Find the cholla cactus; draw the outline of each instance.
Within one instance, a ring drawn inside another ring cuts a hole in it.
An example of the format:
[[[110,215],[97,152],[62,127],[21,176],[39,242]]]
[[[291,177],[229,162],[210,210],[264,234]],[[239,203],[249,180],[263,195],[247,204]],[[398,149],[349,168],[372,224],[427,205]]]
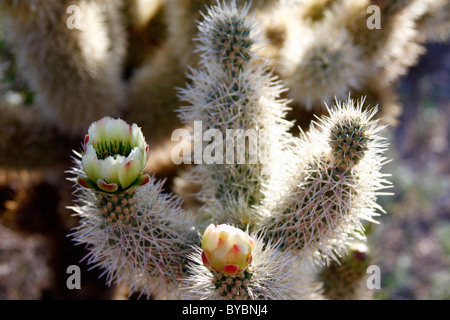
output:
[[[347,30],[331,27],[327,21],[320,25],[315,25],[303,32],[296,31],[286,45],[288,49],[278,69],[290,88],[289,96],[296,101],[300,101],[308,110],[321,107],[324,102],[331,103],[334,97],[344,98],[349,91],[359,89],[366,73],[364,61],[362,61],[362,49],[353,43],[351,36]]]
[[[247,224],[256,225],[260,218],[257,213],[252,212],[252,207],[260,202],[264,196],[267,178],[274,174],[274,168],[270,163],[283,161],[281,151],[289,141],[288,130],[292,125],[283,118],[288,109],[285,99],[279,99],[284,89],[253,52],[259,41],[254,22],[248,15],[249,5],[238,9],[233,1],[230,6],[223,3],[210,8],[204,22],[199,25],[200,33],[198,51],[201,52],[202,62],[200,70],[193,71],[189,77],[193,83],[181,91],[181,98],[192,105],[181,108],[180,116],[183,122],[190,124],[200,122],[204,131],[212,129],[218,130],[225,144],[216,148],[225,155],[218,162],[199,165],[192,172],[192,180],[202,185],[198,198],[206,205],[202,208],[220,222],[234,223],[244,229]],[[250,181],[243,185],[241,181]],[[202,131],[199,140],[203,137]]]
[[[123,120],[106,117],[91,125],[85,139],[84,148],[84,155],[77,154],[81,159],[75,159],[77,166],[71,172],[77,176],[73,180],[77,182],[77,193],[82,205],[72,208],[81,215],[81,224],[72,235],[76,242],[87,245],[90,251],[88,255],[89,262],[103,269],[107,275],[107,284],[115,283],[129,285],[130,294],[136,292],[157,298],[177,296],[177,279],[182,277],[186,256],[189,252],[189,244],[193,239],[188,226],[183,225],[179,220],[185,214],[180,207],[179,200],[162,192],[162,184],[142,172],[147,159],[148,147],[140,129],[136,124],[129,125]]]
[[[330,110],[330,117],[322,118],[318,128],[313,126],[300,143],[300,152],[306,152],[309,158],[302,154],[298,156],[296,171],[292,173],[292,181],[289,181],[290,189],[279,199],[267,206],[270,213],[263,224],[268,231],[266,236],[280,241],[285,248],[300,252],[306,256],[329,263],[330,259],[336,260],[346,248],[350,239],[363,237],[364,231],[360,220],[372,221],[379,207],[374,201],[379,190],[387,187],[388,183],[379,171],[384,161],[382,154],[386,146],[378,133],[382,127],[377,126],[377,121],[372,120],[376,109],[371,112],[362,111],[363,100],[355,106],[354,100],[349,100],[342,104],[338,103]]]
[[[61,172],[70,166],[68,156],[86,133],[81,152],[76,150],[70,180],[75,185],[76,204],[70,206],[79,220],[70,235],[77,244],[86,246],[86,261],[103,271],[107,284],[124,284],[133,292],[153,298],[222,299],[293,299],[354,298],[360,291],[355,289],[368,262],[350,246],[355,240],[366,241],[364,222],[373,222],[382,210],[376,199],[389,184],[381,170],[386,161],[383,155],[388,143],[379,135],[386,123],[394,123],[400,112],[393,85],[424,52],[423,43],[448,38],[448,6],[446,1],[378,1],[360,0],[254,1],[253,6],[242,1],[161,0],[152,2],[137,0],[85,0],[67,1],[1,1],[2,31],[15,60],[0,63],[0,78],[8,78],[4,70],[15,70],[26,79],[25,89],[14,83],[0,87],[0,131],[2,135],[0,163],[4,170],[42,170],[48,180],[64,180]],[[171,132],[181,125],[193,129],[193,154],[182,155],[194,166],[183,166],[182,177],[170,156]],[[374,4],[381,9],[382,29],[367,29],[367,7]],[[68,5],[74,5],[83,12],[82,28],[67,27]],[[195,204],[163,190],[172,187],[183,195],[194,189]],[[11,101],[29,91],[36,101]],[[191,41],[196,28],[195,19],[203,20],[198,24],[197,51]],[[349,263],[353,269],[352,278],[338,276],[347,274]],[[293,119],[302,127],[297,138]],[[204,4],[209,5],[204,13],[198,13]],[[320,119],[310,124],[312,115]]]

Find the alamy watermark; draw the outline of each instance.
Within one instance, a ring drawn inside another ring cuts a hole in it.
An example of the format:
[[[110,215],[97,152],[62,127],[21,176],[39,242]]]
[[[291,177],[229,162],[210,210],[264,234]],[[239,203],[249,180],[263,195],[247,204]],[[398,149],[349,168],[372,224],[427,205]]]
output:
[[[69,16],[66,21],[66,25],[69,30],[76,29],[82,29],[83,25],[82,24],[82,12],[79,6],[75,5],[70,5],[69,7],[68,5],[66,12]]]
[[[72,30],[73,29],[79,29],[79,30],[83,29],[82,18],[82,12],[81,8],[77,5],[69,5],[66,10],[66,12],[69,16],[66,21],[66,25],[68,29]],[[366,24],[367,28],[371,30],[376,29],[381,29],[381,11],[379,6],[375,5],[371,5],[366,8],[366,13],[371,15],[367,18]],[[104,3],[103,6],[107,6]]]
[[[84,15],[82,10],[79,5],[71,4],[73,5],[69,5],[66,9],[66,14],[68,14],[68,17],[66,21],[66,25],[69,30],[83,30],[84,28]],[[102,12],[103,11],[108,10],[108,9],[110,5],[109,0],[105,0],[101,3],[100,3]]]
[[[66,285],[69,290],[77,289],[81,289],[81,270],[79,266],[75,265],[71,265],[67,267],[66,272],[66,273],[71,275],[66,279]]]
[[[366,285],[367,289],[372,290],[381,290],[381,268],[377,265],[370,265],[365,272],[369,275],[366,280]],[[81,270],[79,266],[75,265],[71,265],[67,267],[66,272],[69,275],[66,281],[66,285],[69,290],[81,289]]]
[[[381,12],[380,8],[376,5],[371,5],[367,8],[366,12],[367,14],[371,14],[366,21],[366,25],[369,30],[377,29],[381,29]]]
[[[172,133],[171,140],[178,143],[173,147],[171,154],[171,158],[174,164],[233,164],[267,164],[269,157],[269,150],[276,142],[266,129],[226,129],[224,132],[218,129],[211,129],[203,130],[203,125],[201,121],[195,121],[193,130],[183,129],[177,129]]]
[[[367,279],[366,282],[366,287],[370,290],[380,290],[381,288],[381,270],[379,266],[377,265],[370,265],[367,269],[365,273],[370,274]]]

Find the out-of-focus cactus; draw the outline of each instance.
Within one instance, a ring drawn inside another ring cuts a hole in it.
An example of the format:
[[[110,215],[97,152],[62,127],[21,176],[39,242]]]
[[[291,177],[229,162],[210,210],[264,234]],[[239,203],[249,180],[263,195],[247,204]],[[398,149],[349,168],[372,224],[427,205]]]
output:
[[[60,1],[53,0],[49,1],[5,1],[0,4],[1,17],[5,27],[5,37],[11,44],[16,56],[18,65],[27,76],[28,83],[34,92],[40,92],[36,96],[36,104],[43,115],[55,123],[61,132],[73,136],[82,134],[90,123],[106,115],[117,116],[124,100],[124,88],[121,79],[121,68],[124,52],[124,35],[117,9],[118,2],[114,1],[109,6],[103,6],[103,1]],[[70,4],[76,7],[82,15],[78,28],[73,29],[69,28]],[[49,72],[49,70],[59,70],[56,72]]]
[[[367,287],[368,267],[372,264],[373,260],[368,248],[364,243],[351,243],[348,254],[336,261],[333,262],[327,267],[322,270],[319,275],[319,279],[323,282],[324,286],[323,285],[324,296],[329,299],[336,300],[366,300],[372,298],[373,292]]]
[[[224,299],[323,299],[358,298],[357,285],[369,261],[351,248],[354,239],[366,241],[363,221],[374,222],[381,209],[376,200],[389,185],[381,171],[387,144],[379,134],[386,124],[395,124],[401,110],[395,91],[395,82],[423,55],[425,42],[449,39],[447,1],[319,0],[254,1],[251,5],[244,1],[176,0],[67,0],[0,1],[0,78],[9,85],[0,86],[0,152],[0,167],[6,171],[34,170],[54,184],[59,180],[64,191],[64,170],[69,169],[71,152],[75,149],[74,166],[68,173],[75,188],[76,205],[65,202],[55,204],[62,216],[68,216],[63,207],[70,206],[78,220],[63,223],[64,229],[76,224],[70,235],[76,243],[86,245],[86,261],[104,272],[107,284],[127,285],[129,293],[155,298]],[[176,128],[182,130],[183,146],[194,147],[175,164],[172,147],[180,147],[171,135]],[[369,6],[380,9],[381,28],[368,27]],[[75,11],[81,13],[81,21],[74,27],[69,25]],[[171,188],[189,200],[169,193]],[[11,78],[24,80],[19,87]],[[302,127],[297,137],[295,123]],[[76,150],[86,134],[81,150]]]

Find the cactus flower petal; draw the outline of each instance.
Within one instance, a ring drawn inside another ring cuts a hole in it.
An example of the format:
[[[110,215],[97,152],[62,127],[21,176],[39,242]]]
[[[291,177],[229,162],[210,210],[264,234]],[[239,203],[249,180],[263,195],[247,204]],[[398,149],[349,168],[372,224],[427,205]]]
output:
[[[239,271],[239,267],[240,266],[236,265],[226,264],[228,265],[224,265],[223,268],[224,273],[229,274],[237,274]]]
[[[98,160],[97,158],[95,149],[91,146],[86,147],[86,152],[82,158],[82,163],[84,170],[86,173],[88,178],[95,182],[101,177],[102,173],[102,169],[101,164]]]
[[[211,263],[209,259],[207,257],[205,251],[203,251],[201,257],[202,257],[202,261],[203,263],[208,269],[211,268]]]
[[[77,179],[77,183],[81,186],[85,188],[89,188],[91,189],[96,187],[96,185],[92,183],[92,182],[89,178],[82,176],[78,176]]]
[[[125,163],[121,165],[118,171],[118,178],[122,187],[122,188],[126,188],[132,184],[136,179],[136,178],[142,170],[141,166],[142,152],[138,148],[134,148],[131,152],[129,156],[125,159]]]
[[[250,265],[253,258],[251,254],[248,260],[247,265],[247,266]]]
[[[117,184],[113,183],[109,184],[102,180],[103,179],[98,179],[97,184],[98,187],[102,190],[108,192],[113,192],[117,191],[118,187]]]
[[[84,152],[86,152],[86,148],[89,141],[89,135],[86,135],[85,138],[83,146],[84,148]]]
[[[142,186],[146,184],[150,181],[150,176],[147,174],[143,175],[142,175],[136,179],[130,187],[133,187]]]

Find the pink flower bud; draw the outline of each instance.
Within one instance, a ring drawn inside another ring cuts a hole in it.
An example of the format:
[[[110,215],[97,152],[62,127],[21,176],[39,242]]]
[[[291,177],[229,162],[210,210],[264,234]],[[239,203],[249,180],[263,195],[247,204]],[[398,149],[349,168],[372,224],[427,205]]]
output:
[[[202,240],[202,260],[205,266],[208,268],[227,275],[237,274],[245,270],[250,263],[252,258],[252,251],[254,247],[254,243],[250,236],[240,229],[228,225],[222,224],[216,226],[212,224],[205,230]]]

